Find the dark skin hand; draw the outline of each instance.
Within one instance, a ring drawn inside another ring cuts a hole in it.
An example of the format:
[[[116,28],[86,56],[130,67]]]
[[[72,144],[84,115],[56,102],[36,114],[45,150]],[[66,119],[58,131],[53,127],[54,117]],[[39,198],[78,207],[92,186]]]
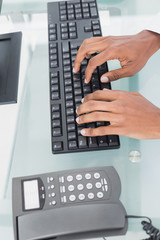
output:
[[[92,74],[96,68],[96,67],[101,65],[105,62],[109,60],[118,59],[120,62],[122,68],[111,71],[105,74],[101,77],[101,81],[104,82],[113,81],[122,78],[132,76],[136,73],[142,69],[148,60],[160,47],[160,34],[155,33],[147,30],[145,30],[135,35],[125,36],[94,37],[85,40],[82,44],[79,49],[75,60],[73,72],[77,73],[79,71],[81,63],[85,57],[90,58],[91,54],[98,52],[101,52],[94,57],[90,59],[87,67],[85,73],[85,82],[89,84]]]
[[[88,95],[84,98],[82,103],[77,110],[77,114],[80,116],[76,120],[78,124],[100,121],[109,121],[111,125],[102,127],[94,128],[86,128],[81,130],[81,134],[85,136],[93,136],[112,135],[116,134],[134,138],[139,139],[160,139],[160,109],[155,106],[140,94],[136,92],[132,92],[118,91],[103,89],[105,90],[100,90]]]
[[[139,139],[160,139],[160,109],[154,105],[137,92],[130,92],[109,90],[105,89],[106,90],[100,90],[86,96],[83,100],[83,102],[77,110],[79,116],[76,120],[78,124],[100,121],[109,121],[111,125],[97,128],[86,128],[81,130],[81,134],[85,136],[93,136],[112,135],[116,134]],[[78,72],[80,68],[81,63],[85,57],[90,58],[90,55],[98,51],[101,53],[90,59],[85,72],[85,82],[89,83],[93,73],[96,67],[111,59],[119,59],[122,68],[105,73],[101,78],[102,82],[114,81],[120,78],[132,76],[137,72],[141,70],[148,60],[160,47],[160,34],[145,30],[135,35],[118,37],[111,36],[109,37],[101,37],[86,39],[82,44],[79,49],[75,60],[73,72]]]

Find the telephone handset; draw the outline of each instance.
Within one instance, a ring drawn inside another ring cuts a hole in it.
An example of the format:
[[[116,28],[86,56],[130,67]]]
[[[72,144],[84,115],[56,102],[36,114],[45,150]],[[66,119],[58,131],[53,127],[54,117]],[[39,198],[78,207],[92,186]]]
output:
[[[121,185],[119,177],[114,167],[109,166],[107,167],[89,168],[56,172],[25,177],[13,178],[12,188],[13,216],[14,232],[15,240],[36,240],[45,239],[70,240],[99,237],[104,236],[111,236],[122,235],[126,233],[128,225],[125,209],[119,199],[121,189]]]

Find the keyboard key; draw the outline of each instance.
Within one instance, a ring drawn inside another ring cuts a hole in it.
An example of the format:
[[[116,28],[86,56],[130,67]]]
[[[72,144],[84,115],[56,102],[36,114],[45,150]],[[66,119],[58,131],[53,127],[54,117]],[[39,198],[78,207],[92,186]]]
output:
[[[53,128],[53,137],[58,137],[62,135],[61,130],[61,128]]]
[[[61,15],[60,18],[61,21],[66,21],[67,19],[67,15]]]
[[[67,40],[69,38],[68,33],[62,33],[61,36],[62,41],[63,40]]]
[[[67,108],[73,107],[73,100],[68,100],[70,101],[66,101],[66,108]]]
[[[72,100],[73,98],[73,97],[72,93],[68,93],[65,95],[65,99],[68,100]]]
[[[58,151],[62,151],[63,149],[63,147],[62,142],[53,142],[53,151],[56,151],[54,152]]]
[[[77,146],[77,142],[75,141],[69,141],[69,149],[72,150],[79,148]]]
[[[74,109],[72,108],[67,108],[66,112],[67,114],[67,116],[73,115],[74,113]]]
[[[92,30],[91,26],[87,26],[89,27],[84,27],[84,31],[87,32],[92,32]]]
[[[58,119],[60,119],[60,112],[53,112],[52,114],[52,118],[53,120]]]
[[[54,128],[62,126],[61,125],[61,124],[60,120],[54,120],[52,123],[52,127]]]
[[[51,107],[52,112],[56,112],[60,111],[60,105],[58,104],[53,104]]]
[[[75,129],[75,124],[74,123],[72,124],[68,124],[68,132],[70,132],[75,131],[76,127]]]
[[[52,68],[57,68],[58,66],[58,65],[57,61],[51,61],[50,66]]]
[[[69,132],[68,135],[68,140],[70,141],[71,140],[75,140],[76,138],[76,133],[74,132]]]
[[[78,136],[78,144],[79,148],[88,148],[87,143],[87,141],[86,137],[82,136]]]
[[[108,136],[109,146],[117,146],[118,144],[117,140],[117,136],[115,135],[110,135]]]
[[[88,140],[89,147],[92,148],[98,147],[97,142],[97,141],[96,137],[89,137]]]
[[[54,91],[52,92],[57,91],[59,90],[59,86],[57,85],[52,85],[51,87],[51,91]]]
[[[67,122],[68,124],[73,123],[75,122],[75,118],[72,114],[71,116],[67,116]]]
[[[51,97],[52,100],[58,100],[60,96],[59,97],[59,92],[52,92]]]
[[[91,7],[90,9],[91,17],[94,18],[98,17],[98,13],[96,7]]]
[[[77,38],[77,36],[76,32],[70,32],[69,35],[71,39],[73,39]]]
[[[52,78],[51,81],[51,85],[56,84],[58,84],[59,81],[58,78]]]
[[[99,147],[103,147],[108,146],[107,140],[106,136],[102,136],[98,137],[98,143]]]

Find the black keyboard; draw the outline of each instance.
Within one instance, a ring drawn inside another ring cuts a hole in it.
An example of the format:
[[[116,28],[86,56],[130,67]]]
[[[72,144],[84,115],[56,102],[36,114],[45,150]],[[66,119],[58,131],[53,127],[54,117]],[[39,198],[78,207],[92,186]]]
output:
[[[108,71],[107,62],[97,68],[94,72],[90,84],[84,84],[85,72],[88,60],[84,59],[81,65],[81,69],[77,74],[73,74],[72,70],[78,49],[84,39],[95,36],[102,36],[98,12],[97,4],[95,0],[73,0],[71,1],[65,1],[48,3],[48,27],[49,49],[49,63],[50,85],[50,95],[51,117],[51,128],[52,150],[53,153],[63,153],[96,150],[112,149],[119,148],[120,144],[118,135],[112,135],[96,137],[85,137],[80,134],[81,129],[85,127],[96,127],[109,125],[109,122],[96,122],[87,124],[79,125],[76,122],[76,109],[81,103],[81,99],[88,94],[103,88],[111,89],[110,83],[101,83],[100,80],[101,75]]]

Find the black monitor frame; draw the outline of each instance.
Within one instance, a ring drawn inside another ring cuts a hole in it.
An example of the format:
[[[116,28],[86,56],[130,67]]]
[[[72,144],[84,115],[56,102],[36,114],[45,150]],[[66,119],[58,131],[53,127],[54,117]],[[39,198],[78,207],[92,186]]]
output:
[[[9,54],[9,58],[6,82],[5,91],[1,91],[4,92],[0,94],[0,104],[17,103],[18,88],[19,76],[20,57],[21,53],[21,49],[22,33],[20,32],[15,32],[13,33],[9,33],[0,35],[0,43],[6,40],[10,40],[10,45],[8,51],[10,51]],[[4,70],[0,68],[0,72]]]

